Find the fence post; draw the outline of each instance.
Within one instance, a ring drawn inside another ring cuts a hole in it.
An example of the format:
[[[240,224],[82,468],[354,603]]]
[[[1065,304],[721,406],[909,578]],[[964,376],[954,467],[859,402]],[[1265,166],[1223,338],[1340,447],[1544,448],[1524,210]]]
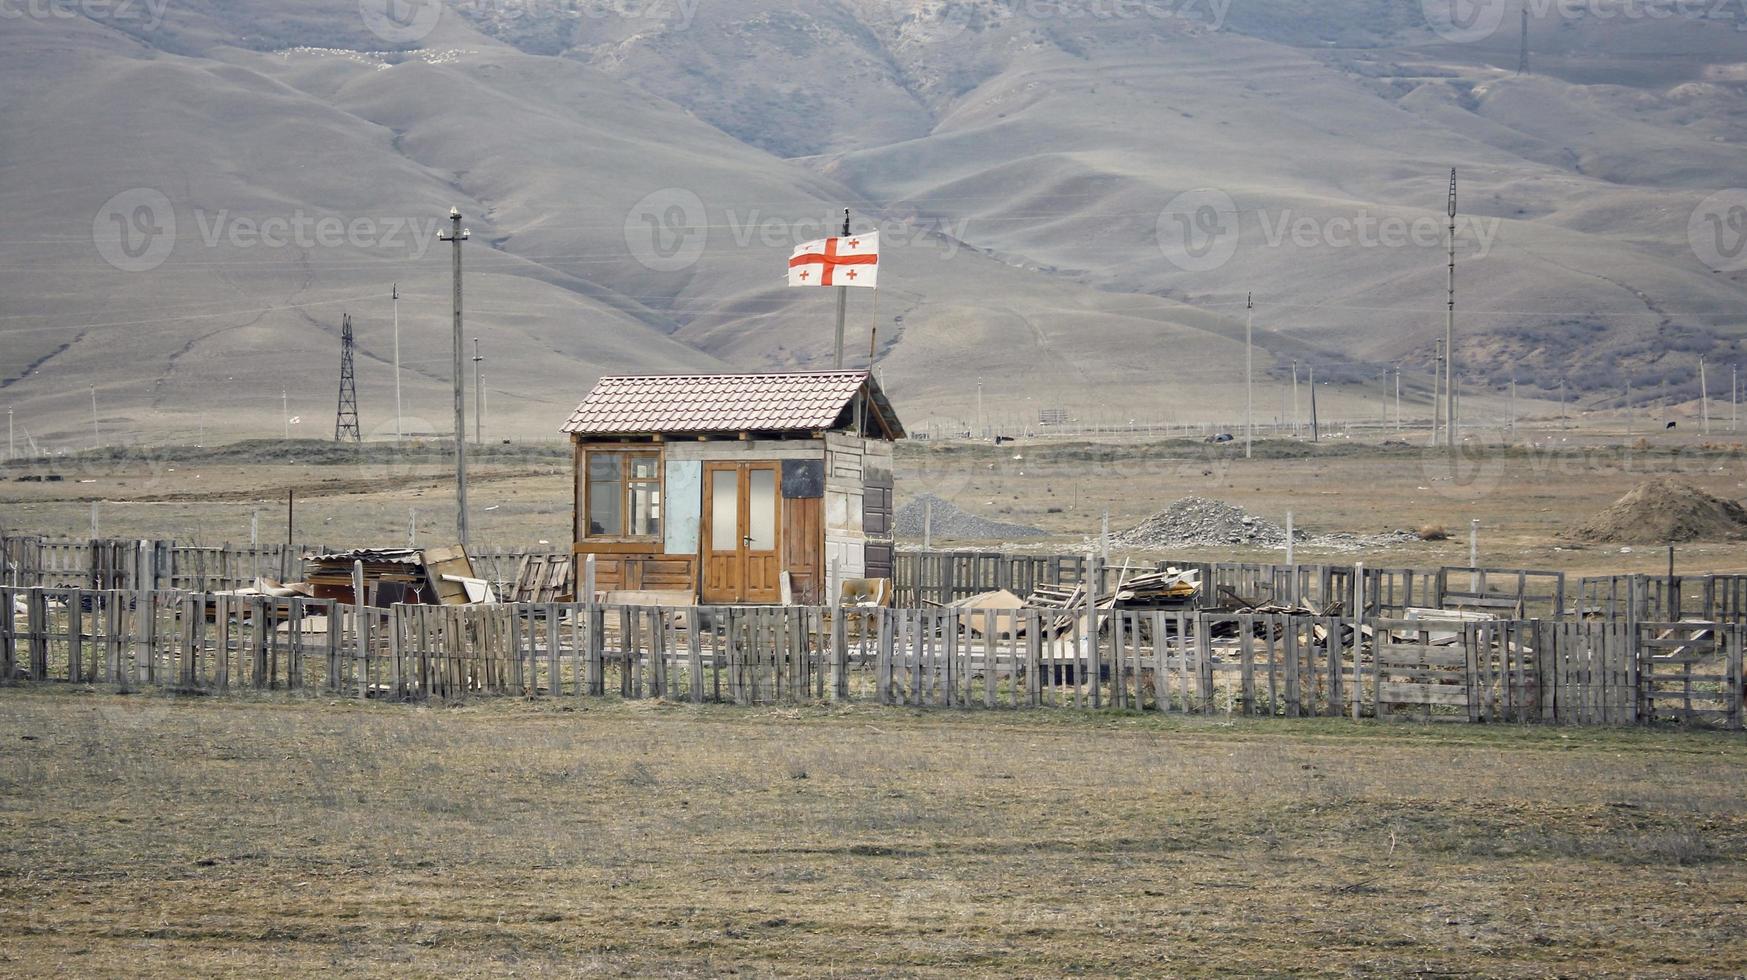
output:
[[[1743,627],[1739,625],[1719,626],[1723,633],[1727,647],[1728,671],[1728,697],[1727,708],[1729,715],[1728,725],[1731,729],[1740,730],[1743,726],[1743,709],[1744,685]]]
[[[847,626],[845,610],[841,605],[835,605],[828,611],[832,618],[831,643],[832,683],[831,700],[835,702],[847,700],[849,693],[848,668]],[[865,617],[862,622],[862,628],[865,633],[866,623]]]
[[[27,597],[27,623],[30,679],[39,682],[48,680],[48,652],[49,630],[47,596],[42,587],[31,588]]]
[[[691,702],[697,704],[702,702],[704,694],[700,611],[698,607],[694,606],[687,611],[687,641],[689,694]]]
[[[604,673],[604,643],[605,609],[595,602],[594,592],[591,587],[587,593],[588,597],[584,612],[587,617],[586,639],[587,689],[589,696],[603,697],[605,692]],[[588,567],[588,579],[591,586],[593,578],[593,556],[589,556]]]
[[[9,683],[16,679],[16,622],[18,589],[8,587],[0,587],[0,631],[0,682]]]

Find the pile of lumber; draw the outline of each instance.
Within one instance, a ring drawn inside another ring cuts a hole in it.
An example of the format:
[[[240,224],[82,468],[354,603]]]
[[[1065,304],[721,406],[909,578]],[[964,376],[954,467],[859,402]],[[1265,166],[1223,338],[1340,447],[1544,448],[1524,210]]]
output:
[[[1200,576],[1197,570],[1166,569],[1122,578],[1112,591],[1097,596],[1097,608],[1102,611],[1157,610],[1186,611],[1194,609],[1201,594]],[[1025,604],[1027,608],[1061,611],[1059,615],[1047,621],[1046,631],[1049,636],[1058,636],[1073,628],[1087,605],[1087,585],[1082,583],[1072,588],[1056,585],[1039,585]]]
[[[1345,608],[1344,602],[1335,600],[1320,608],[1297,603],[1289,603],[1245,597],[1226,587],[1220,587],[1220,601],[1211,611],[1236,615],[1283,615],[1333,617],[1341,615]]]

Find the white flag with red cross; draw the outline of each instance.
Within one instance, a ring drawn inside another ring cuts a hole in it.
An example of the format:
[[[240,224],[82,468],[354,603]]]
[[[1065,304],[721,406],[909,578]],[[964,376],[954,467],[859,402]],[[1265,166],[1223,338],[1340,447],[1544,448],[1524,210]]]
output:
[[[876,232],[867,235],[832,238],[806,243],[796,248],[789,262],[788,286],[849,286],[876,288],[879,258],[879,236]]]

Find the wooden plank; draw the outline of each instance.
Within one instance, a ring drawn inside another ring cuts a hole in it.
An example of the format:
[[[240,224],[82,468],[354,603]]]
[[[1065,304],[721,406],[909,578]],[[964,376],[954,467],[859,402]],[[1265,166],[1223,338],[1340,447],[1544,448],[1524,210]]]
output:
[[[1468,694],[1464,688],[1448,685],[1413,683],[1386,681],[1381,684],[1381,696],[1390,702],[1418,706],[1426,705],[1464,707],[1468,706]]]

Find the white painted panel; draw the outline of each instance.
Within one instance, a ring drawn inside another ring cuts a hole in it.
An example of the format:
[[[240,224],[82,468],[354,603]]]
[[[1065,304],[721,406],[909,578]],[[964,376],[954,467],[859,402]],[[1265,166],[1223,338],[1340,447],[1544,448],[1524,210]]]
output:
[[[828,487],[825,496],[825,528],[832,533],[860,532],[864,528],[863,495],[859,487],[852,491]]]
[[[702,487],[702,463],[694,461],[676,460],[669,457],[665,469],[664,502],[665,516],[665,553],[672,555],[689,555],[698,553],[701,515]]]
[[[828,577],[835,561],[839,570],[840,580],[865,577],[865,547],[862,541],[841,539],[834,535],[827,535],[825,549],[826,573]]]
[[[824,443],[819,440],[801,440],[747,442],[734,441],[676,442],[668,443],[665,450],[668,459],[715,461],[759,461],[805,459],[823,459]]]

